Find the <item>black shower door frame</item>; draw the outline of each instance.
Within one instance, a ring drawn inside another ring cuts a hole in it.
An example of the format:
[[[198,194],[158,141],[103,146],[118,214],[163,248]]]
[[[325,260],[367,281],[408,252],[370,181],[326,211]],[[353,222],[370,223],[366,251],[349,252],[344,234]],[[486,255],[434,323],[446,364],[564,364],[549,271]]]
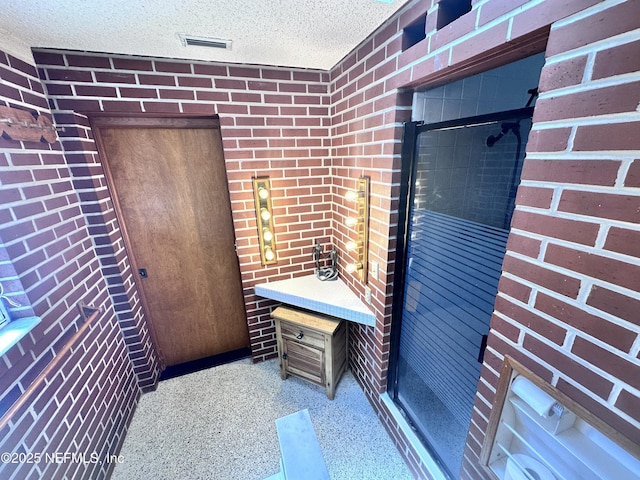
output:
[[[519,120],[532,118],[534,107],[527,107],[518,109],[462,118],[427,124],[420,122],[406,122],[404,126],[401,155],[402,166],[401,171],[401,187],[399,199],[399,219],[397,233],[396,258],[394,270],[394,279],[391,338],[387,391],[396,404],[403,412],[407,420],[424,445],[444,472],[448,470],[429,443],[415,426],[410,416],[397,402],[398,396],[398,373],[400,346],[400,335],[402,327],[403,306],[405,301],[405,283],[409,224],[411,220],[410,215],[410,206],[414,203],[415,193],[414,185],[415,179],[417,142],[419,135],[423,132],[448,129],[470,127],[499,122],[506,120]],[[479,358],[481,359],[485,345],[479,346],[481,350]]]

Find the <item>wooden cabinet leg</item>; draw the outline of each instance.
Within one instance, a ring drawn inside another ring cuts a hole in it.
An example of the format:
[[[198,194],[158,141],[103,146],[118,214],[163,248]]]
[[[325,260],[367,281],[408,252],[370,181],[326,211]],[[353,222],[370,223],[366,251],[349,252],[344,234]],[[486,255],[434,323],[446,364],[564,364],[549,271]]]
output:
[[[334,400],[335,396],[335,388],[333,384],[328,384],[326,388],[327,393],[327,397],[331,400]]]

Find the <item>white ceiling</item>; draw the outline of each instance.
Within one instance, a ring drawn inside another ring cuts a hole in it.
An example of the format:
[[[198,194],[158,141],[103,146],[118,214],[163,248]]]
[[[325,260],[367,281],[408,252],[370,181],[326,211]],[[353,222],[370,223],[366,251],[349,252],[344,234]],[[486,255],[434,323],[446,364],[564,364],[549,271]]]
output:
[[[133,0],[0,0],[0,30],[4,43],[13,43],[13,51],[42,47],[214,61],[330,69],[409,0]],[[231,49],[225,50],[196,46],[183,46],[177,34],[184,34],[233,40]]]

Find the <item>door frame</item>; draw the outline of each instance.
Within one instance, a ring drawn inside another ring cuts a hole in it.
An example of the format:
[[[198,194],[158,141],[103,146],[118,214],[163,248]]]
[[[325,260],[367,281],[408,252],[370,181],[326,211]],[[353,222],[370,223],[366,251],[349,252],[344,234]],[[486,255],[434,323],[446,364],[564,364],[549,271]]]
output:
[[[127,228],[105,146],[100,134],[100,127],[115,128],[151,128],[200,129],[215,130],[220,137],[222,147],[219,117],[217,115],[196,117],[136,114],[111,114],[99,112],[88,115],[91,127],[96,144],[98,157],[104,171],[105,179],[110,198],[114,205],[115,216],[120,228],[123,240],[125,252],[130,264],[135,287],[140,298],[141,306],[159,362],[161,372],[167,368],[164,353],[159,349],[158,335],[151,318],[149,305],[142,280],[138,274],[139,267]],[[226,192],[229,206],[231,205],[228,187],[228,178],[225,164],[224,174],[227,185]],[[246,305],[243,298],[242,308],[246,316]],[[233,229],[234,244],[237,240],[235,229]],[[236,255],[236,261],[240,272],[239,258]],[[231,208],[229,208],[232,226],[233,220]],[[224,148],[221,152],[224,163]],[[240,287],[243,292],[242,282]]]

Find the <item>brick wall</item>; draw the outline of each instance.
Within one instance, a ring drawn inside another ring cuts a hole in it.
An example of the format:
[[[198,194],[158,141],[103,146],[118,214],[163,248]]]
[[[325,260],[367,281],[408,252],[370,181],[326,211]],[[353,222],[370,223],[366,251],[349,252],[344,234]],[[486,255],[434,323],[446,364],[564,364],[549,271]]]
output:
[[[102,273],[60,143],[20,142],[2,137],[0,141],[0,175],[2,203],[0,207],[0,281],[11,298],[21,304],[21,308],[11,308],[12,317],[38,316],[42,320],[34,329],[0,358],[0,412],[2,428],[0,432],[0,452],[25,453],[83,452],[102,456],[118,452],[140,392],[117,321],[107,283]],[[41,82],[33,65],[0,51],[0,104],[51,117]],[[84,478],[104,478],[110,467],[102,464],[56,463],[0,463],[0,477],[8,478],[69,478],[75,473]],[[102,312],[65,354],[65,349],[82,323],[78,308],[79,301],[101,307]],[[33,392],[17,411],[6,413],[31,385]],[[34,382],[47,365],[53,365],[42,382]]]
[[[382,263],[380,281],[371,281],[377,318],[376,327],[352,326],[352,368],[417,478],[430,476],[376,395],[385,389],[390,340],[393,274],[400,166],[400,122],[407,119],[406,87],[438,85],[545,50],[548,38],[547,56],[522,185],[491,331],[488,352],[480,381],[466,452],[462,478],[485,478],[477,463],[503,355],[511,354],[619,430],[638,441],[638,333],[638,319],[631,316],[639,300],[637,239],[639,207],[637,141],[639,91],[637,58],[640,14],[637,2],[557,1],[522,1],[474,0],[472,11],[437,31],[438,1],[415,1],[386,23],[331,71],[332,157],[337,198],[336,224],[347,214],[338,196],[360,173],[371,175],[381,210],[372,209],[371,259]],[[402,29],[426,13],[426,38],[403,52],[401,48]],[[336,225],[336,237],[339,246],[347,233]],[[352,288],[362,294],[363,286],[354,282]]]
[[[224,152],[253,357],[256,361],[276,356],[275,329],[269,315],[274,303],[254,296],[253,286],[268,279],[272,281],[312,272],[311,250],[315,240],[327,245],[332,237],[332,204],[331,165],[329,159],[328,73],[313,70],[229,65],[114,55],[102,55],[46,50],[37,50],[35,56],[57,122],[70,128],[62,140],[64,152],[73,154],[71,170],[76,186],[81,192],[84,210],[92,226],[91,233],[105,250],[106,266],[113,268],[114,287],[122,293],[122,303],[133,324],[134,318],[128,306],[131,302],[124,294],[135,294],[130,269],[113,267],[124,247],[117,231],[112,202],[106,189],[103,170],[92,139],[86,115],[97,112],[166,114],[173,115],[219,115]],[[271,177],[275,237],[278,249],[278,263],[264,268],[260,262],[251,179],[254,175]]]
[[[161,367],[153,346],[150,331],[144,320],[142,303],[135,288],[132,269],[125,251],[121,233],[99,160],[93,148],[93,144],[88,118],[77,112],[69,112],[55,116],[56,125],[62,129],[59,133],[59,137],[70,173],[70,179],[79,199],[79,204],[83,214],[111,296],[119,323],[125,338],[130,358],[140,386],[144,391],[155,388]]]
[[[378,396],[385,390],[390,348],[391,314],[399,198],[401,123],[410,119],[411,89],[417,85],[434,86],[546,50],[547,54],[518,204],[468,440],[462,478],[484,478],[477,462],[502,357],[507,352],[629,436],[638,435],[638,320],[633,315],[638,304],[637,200],[640,188],[637,138],[638,2],[584,0],[474,1],[472,11],[437,31],[438,1],[415,0],[382,26],[329,72],[218,64],[40,50],[35,55],[57,121],[68,128],[61,141],[71,167],[72,179],[95,243],[104,247],[99,256],[106,274],[134,332],[141,325],[126,263],[99,163],[84,114],[97,111],[179,114],[218,114],[220,118],[254,359],[259,360],[275,355],[272,321],[267,318],[273,303],[254,297],[251,287],[258,282],[311,272],[310,250],[315,240],[338,245],[343,267],[349,255],[343,247],[352,234],[342,223],[353,210],[341,197],[362,173],[371,177],[370,261],[380,263],[380,280],[369,279],[376,316],[376,327],[351,325],[352,370],[417,478],[429,478],[428,472]],[[250,181],[253,175],[270,174],[274,190],[275,224],[281,262],[266,269],[259,264]],[[402,29],[426,13],[427,38],[402,52]],[[364,286],[346,273],[343,277],[354,291],[363,296]],[[143,372],[147,354],[140,348],[138,357]],[[143,341],[134,336],[127,340],[131,346]]]
[[[541,93],[534,115],[534,127],[527,151],[519,196],[489,343],[490,354],[482,378],[484,395],[479,395],[467,452],[470,473],[482,439],[500,358],[507,352],[536,370],[544,378],[637,443],[640,439],[638,337],[640,322],[634,310],[640,299],[640,251],[636,248],[640,234],[640,193],[634,174],[640,143],[629,131],[639,129],[640,76],[637,59],[640,52],[640,8],[635,2],[607,2],[583,13],[560,20],[551,29],[540,86]]]
[[[411,94],[397,92],[397,63],[401,42],[397,17],[352,52],[331,71],[331,108],[332,158],[337,210],[335,214],[335,242],[343,253],[346,242],[353,239],[353,233],[344,224],[346,217],[355,215],[349,201],[342,201],[345,191],[353,188],[357,177],[364,175],[371,177],[369,252],[369,261],[380,264],[378,280],[369,275],[368,285],[372,291],[372,306],[376,316],[376,327],[352,324],[350,352],[353,371],[372,398],[386,390],[386,375],[388,364],[391,316],[391,296],[393,288],[393,266],[394,236],[398,217],[397,213],[399,188],[394,177],[399,171],[399,156],[401,145],[402,122],[410,120]],[[343,279],[364,299],[364,285],[354,276],[344,275]]]

